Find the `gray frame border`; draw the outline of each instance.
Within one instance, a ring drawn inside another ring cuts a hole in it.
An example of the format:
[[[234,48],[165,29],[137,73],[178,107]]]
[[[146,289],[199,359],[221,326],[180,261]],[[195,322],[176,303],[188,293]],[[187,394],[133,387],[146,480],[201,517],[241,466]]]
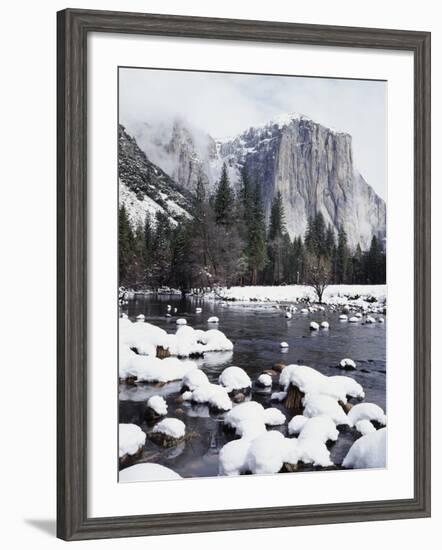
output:
[[[431,317],[430,232],[430,161],[431,157],[430,114],[430,33],[424,32],[225,19],[70,9],[57,13],[57,333],[57,536],[65,540],[73,540],[184,533],[426,517],[430,516],[430,420],[430,322]],[[414,452],[414,499],[298,506],[96,518],[87,518],[87,194],[87,36],[89,32],[104,32],[197,38],[304,44],[411,51],[414,56],[414,209],[415,226],[414,243],[415,262],[414,277],[415,405]]]

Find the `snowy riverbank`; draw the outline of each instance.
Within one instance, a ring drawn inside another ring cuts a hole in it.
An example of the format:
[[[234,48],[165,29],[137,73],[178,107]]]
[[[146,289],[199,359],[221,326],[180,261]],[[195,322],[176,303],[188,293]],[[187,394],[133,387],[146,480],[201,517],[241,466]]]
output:
[[[317,302],[317,297],[313,287],[302,285],[288,285],[286,286],[250,286],[223,288],[209,295],[214,298],[216,297],[228,301],[255,302],[285,302],[289,303],[306,302]],[[330,285],[324,290],[323,302],[331,305],[335,304],[340,305],[350,304],[355,306],[376,301],[379,305],[386,303],[386,295],[387,289],[386,285]]]

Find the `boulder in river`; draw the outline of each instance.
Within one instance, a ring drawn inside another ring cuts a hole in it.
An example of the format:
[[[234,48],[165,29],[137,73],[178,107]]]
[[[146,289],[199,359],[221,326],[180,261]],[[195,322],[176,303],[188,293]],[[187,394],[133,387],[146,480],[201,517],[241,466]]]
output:
[[[149,436],[152,441],[159,446],[164,447],[168,447],[176,445],[185,439],[185,425],[181,420],[174,418],[165,418],[155,425]]]
[[[234,403],[237,404],[241,403],[245,401],[245,397],[244,393],[238,392],[233,395],[232,398],[231,398]]]
[[[275,363],[271,369],[279,373],[284,369],[286,365],[282,363]]]

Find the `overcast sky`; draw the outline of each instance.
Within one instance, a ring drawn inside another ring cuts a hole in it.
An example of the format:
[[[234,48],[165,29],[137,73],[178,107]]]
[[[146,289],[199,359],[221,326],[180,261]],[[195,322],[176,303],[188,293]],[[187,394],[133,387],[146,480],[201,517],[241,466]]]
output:
[[[352,134],[355,166],[380,196],[386,199],[386,102],[387,86],[386,82],[372,81],[261,75],[249,75],[149,69],[120,69],[120,122],[128,126],[153,119],[167,119],[179,115],[216,138],[236,135],[251,126],[262,123],[284,113],[302,113],[325,126]]]

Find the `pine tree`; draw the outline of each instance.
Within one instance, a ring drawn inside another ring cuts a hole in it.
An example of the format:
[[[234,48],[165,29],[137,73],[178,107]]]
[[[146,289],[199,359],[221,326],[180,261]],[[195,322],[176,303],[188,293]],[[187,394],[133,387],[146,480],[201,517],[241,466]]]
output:
[[[269,272],[269,277],[271,284],[281,284],[284,280],[284,261],[285,249],[286,244],[283,237],[286,232],[285,219],[285,214],[283,205],[281,192],[279,190],[272,202],[269,227],[268,238]]]
[[[347,242],[347,235],[342,225],[339,229],[338,238],[337,254],[336,265],[336,276],[338,284],[342,284],[347,282],[348,269],[349,253]]]
[[[315,244],[314,223],[314,218],[310,216],[309,217],[307,223],[307,227],[306,232],[304,238],[304,244],[307,252],[316,254],[317,252]]]
[[[318,212],[315,217],[313,225],[314,239],[314,250],[317,255],[327,255],[326,244],[325,240],[326,238],[326,231],[324,218],[321,212]]]
[[[329,226],[328,224],[327,230],[325,236],[325,249],[324,251],[326,255],[330,258],[332,258],[334,249],[336,245],[334,231],[330,224]]]
[[[146,286],[147,282],[147,276],[145,268],[145,253],[146,255],[144,226],[140,222],[135,229],[133,239],[134,242],[133,247],[133,253],[130,271],[132,280],[133,281],[132,285],[137,288]]]
[[[119,270],[119,284],[125,286],[129,284],[128,276],[133,256],[133,250],[134,240],[132,230],[124,203],[119,209],[118,236],[118,248]]]
[[[258,274],[264,267],[267,261],[266,244],[266,236],[265,219],[260,190],[259,185],[256,184],[250,198],[251,206],[251,211],[249,216],[245,216],[248,218],[247,253],[248,266],[250,274],[250,283],[256,286],[258,279]]]
[[[169,283],[171,263],[171,230],[169,218],[165,213],[158,211],[155,217],[155,230],[153,242],[153,250],[151,270],[153,284],[160,287]]]
[[[385,254],[382,249],[376,236],[373,235],[367,257],[367,272],[368,282],[374,284],[378,284],[385,283],[386,273],[386,261]]]
[[[276,197],[273,199],[271,208],[269,230],[269,240],[273,240],[279,237],[282,237],[286,230],[285,221],[285,214],[282,200],[282,196],[280,191],[278,191]]]
[[[171,276],[171,281],[174,287],[184,291],[188,289],[192,286],[192,259],[189,253],[190,237],[190,226],[184,223],[177,226],[177,227],[173,232],[171,243],[171,266],[170,270]]]
[[[293,242],[293,256],[294,260],[293,275],[293,281],[295,284],[299,284],[303,283],[304,279],[305,271],[305,246],[303,242],[301,237],[296,237]]]
[[[361,248],[359,242],[358,244],[352,258],[352,262],[353,268],[352,270],[353,274],[353,278],[351,282],[354,284],[364,284],[366,283],[363,265],[363,256]]]
[[[144,259],[144,267],[146,274],[147,278],[149,277],[149,273],[151,261],[153,241],[153,232],[151,223],[150,214],[146,213],[144,225]]]
[[[232,222],[234,207],[234,195],[231,188],[227,172],[227,167],[224,162],[220,180],[214,198],[214,207],[216,223],[227,226]]]

